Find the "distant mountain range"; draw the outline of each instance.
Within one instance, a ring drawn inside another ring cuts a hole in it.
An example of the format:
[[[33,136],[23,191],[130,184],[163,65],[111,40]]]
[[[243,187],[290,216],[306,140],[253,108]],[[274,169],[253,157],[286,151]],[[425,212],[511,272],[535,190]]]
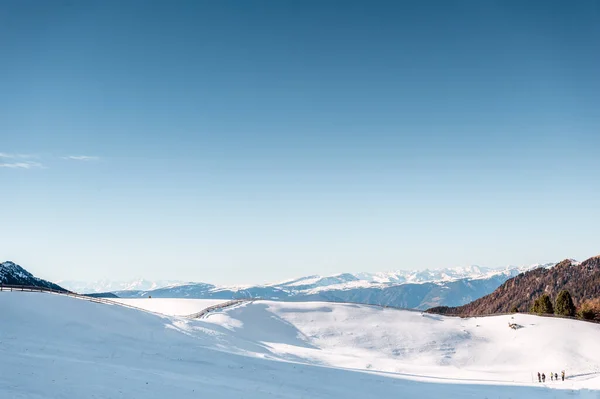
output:
[[[151,281],[140,279],[129,282],[117,282],[105,280],[93,283],[61,281],[59,285],[36,277],[20,266],[10,261],[0,263],[0,284],[33,286],[64,290],[63,286],[72,291],[97,296],[132,298],[143,297],[219,299],[256,298],[290,301],[313,301],[350,302],[426,310],[433,313],[467,316],[509,312],[514,306],[521,311],[527,311],[538,296],[544,293],[549,294],[553,300],[561,289],[570,290],[576,304],[581,301],[600,298],[600,255],[581,262],[570,259],[558,263],[538,264],[526,267],[508,267],[504,269],[492,269],[475,266],[434,270],[385,272],[379,273],[346,273],[325,277],[313,275],[271,284],[239,287],[220,287],[205,283],[183,283],[175,281]]]
[[[66,291],[65,289],[58,285],[48,281],[35,277],[25,269],[11,261],[0,263],[0,283],[3,285],[12,285],[29,286],[47,288],[62,291]]]
[[[504,269],[493,269],[475,266],[434,270],[384,272],[376,273],[346,273],[325,277],[313,275],[271,284],[237,287],[220,287],[205,283],[151,282],[143,279],[132,282],[116,282],[104,281],[94,284],[88,284],[65,281],[60,283],[75,291],[86,293],[95,293],[110,292],[124,298],[147,297],[218,299],[259,298],[290,301],[327,301],[352,302],[408,308],[425,309],[440,305],[457,306],[465,304],[490,293],[507,280],[525,271],[537,268],[549,268],[555,264],[537,265],[525,267],[508,267]],[[159,288],[143,288],[148,286],[156,287],[166,285]]]
[[[100,280],[92,282],[88,282],[68,280],[62,280],[56,281],[56,283],[66,287],[71,291],[80,293],[89,294],[101,293],[117,291],[148,291],[164,287],[183,283],[182,281],[170,280],[165,280],[151,281],[142,278],[130,281],[124,281]]]
[[[297,291],[341,288],[339,289],[368,287],[413,283],[433,283],[454,281],[462,279],[478,279],[513,274],[517,271],[528,270],[542,266],[550,266],[554,264],[542,265],[538,264],[526,267],[508,267],[504,269],[494,269],[477,266],[437,269],[431,270],[405,270],[390,272],[379,272],[345,273],[329,276],[311,275],[285,281],[255,286],[276,287]],[[76,292],[83,293],[95,293],[125,291],[149,291],[169,287],[185,285],[204,284],[204,283],[185,282],[180,280],[160,280],[154,281],[141,278],[129,281],[100,280],[92,282],[65,280],[55,282]],[[244,286],[242,287],[231,287],[232,291],[253,286]],[[212,287],[216,286],[208,284]]]
[[[508,312],[515,307],[521,312],[528,312],[536,298],[544,294],[548,294],[553,302],[561,290],[565,289],[569,291],[576,305],[580,305],[583,301],[600,298],[600,255],[581,262],[577,262],[571,259],[564,260],[551,268],[537,268],[518,275],[508,280],[491,293],[463,306],[446,306],[431,308],[429,312],[434,313],[467,316],[483,315]]]

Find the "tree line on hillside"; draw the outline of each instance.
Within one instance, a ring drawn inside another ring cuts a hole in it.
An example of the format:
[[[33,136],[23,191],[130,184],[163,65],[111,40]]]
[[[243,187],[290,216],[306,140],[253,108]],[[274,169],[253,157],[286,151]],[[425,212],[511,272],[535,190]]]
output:
[[[427,312],[431,313],[462,316],[474,316],[506,313],[516,309],[522,312],[531,312],[535,300],[540,298],[544,295],[548,295],[552,311],[548,309],[546,300],[542,299],[546,304],[539,302],[535,307],[537,313],[540,308],[542,313],[553,313],[556,305],[554,301],[562,290],[567,290],[572,297],[571,299],[576,307],[575,313],[584,318],[598,318],[600,297],[600,256],[596,256],[579,263],[569,259],[563,261],[550,268],[537,268],[518,275],[508,280],[490,294],[476,300],[465,305],[454,307],[441,306],[428,309]],[[561,308],[559,312],[573,314],[572,309],[567,311]]]
[[[576,308],[572,297],[568,290],[561,290],[557,296],[554,305],[548,294],[543,294],[536,299],[530,309],[530,313],[543,314],[552,314],[560,316],[575,317],[586,320],[600,320],[600,298],[590,299],[584,301]],[[520,310],[514,305],[510,312],[517,312]]]

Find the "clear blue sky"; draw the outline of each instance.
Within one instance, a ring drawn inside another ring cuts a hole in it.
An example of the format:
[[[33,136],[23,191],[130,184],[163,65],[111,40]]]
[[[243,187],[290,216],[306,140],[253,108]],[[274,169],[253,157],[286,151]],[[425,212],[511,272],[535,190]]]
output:
[[[307,274],[445,267],[474,264],[496,267],[587,257],[600,253],[600,1],[151,1],[4,1],[0,5],[0,259],[12,259],[46,279],[126,279],[138,276],[226,283],[256,283]]]

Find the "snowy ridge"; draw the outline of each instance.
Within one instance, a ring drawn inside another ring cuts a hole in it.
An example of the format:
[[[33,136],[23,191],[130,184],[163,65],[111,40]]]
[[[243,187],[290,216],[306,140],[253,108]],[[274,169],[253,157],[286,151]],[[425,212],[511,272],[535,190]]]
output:
[[[98,281],[88,282],[68,280],[60,280],[55,283],[69,288],[72,291],[85,294],[92,293],[99,293],[119,291],[148,291],[161,288],[183,284],[183,282],[174,280],[164,280],[152,281],[141,278],[129,281],[96,280]]]
[[[507,275],[511,276],[541,267],[549,268],[554,266],[557,263],[549,263],[547,264],[536,264],[529,266],[515,267],[517,266],[508,266],[502,269],[495,269],[483,267],[475,265],[464,267],[402,271],[371,273],[357,273],[353,275],[360,280],[382,284],[405,283],[437,283],[453,281],[464,279],[482,279],[502,275]]]
[[[8,281],[9,276],[18,279],[23,279],[23,280],[27,279],[34,278],[34,276],[18,265],[11,261],[7,261],[0,264],[0,282],[4,282]]]

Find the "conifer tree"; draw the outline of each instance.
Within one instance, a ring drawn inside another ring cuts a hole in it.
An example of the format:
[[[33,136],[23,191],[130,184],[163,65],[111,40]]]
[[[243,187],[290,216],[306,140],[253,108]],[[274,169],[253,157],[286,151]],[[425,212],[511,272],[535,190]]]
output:
[[[561,290],[556,299],[555,306],[555,311],[557,315],[573,317],[574,315],[575,317],[576,309],[570,294],[567,290]]]
[[[544,314],[553,314],[554,312],[553,306],[549,296],[546,294],[544,294],[535,300],[534,304],[531,309],[531,313]]]

